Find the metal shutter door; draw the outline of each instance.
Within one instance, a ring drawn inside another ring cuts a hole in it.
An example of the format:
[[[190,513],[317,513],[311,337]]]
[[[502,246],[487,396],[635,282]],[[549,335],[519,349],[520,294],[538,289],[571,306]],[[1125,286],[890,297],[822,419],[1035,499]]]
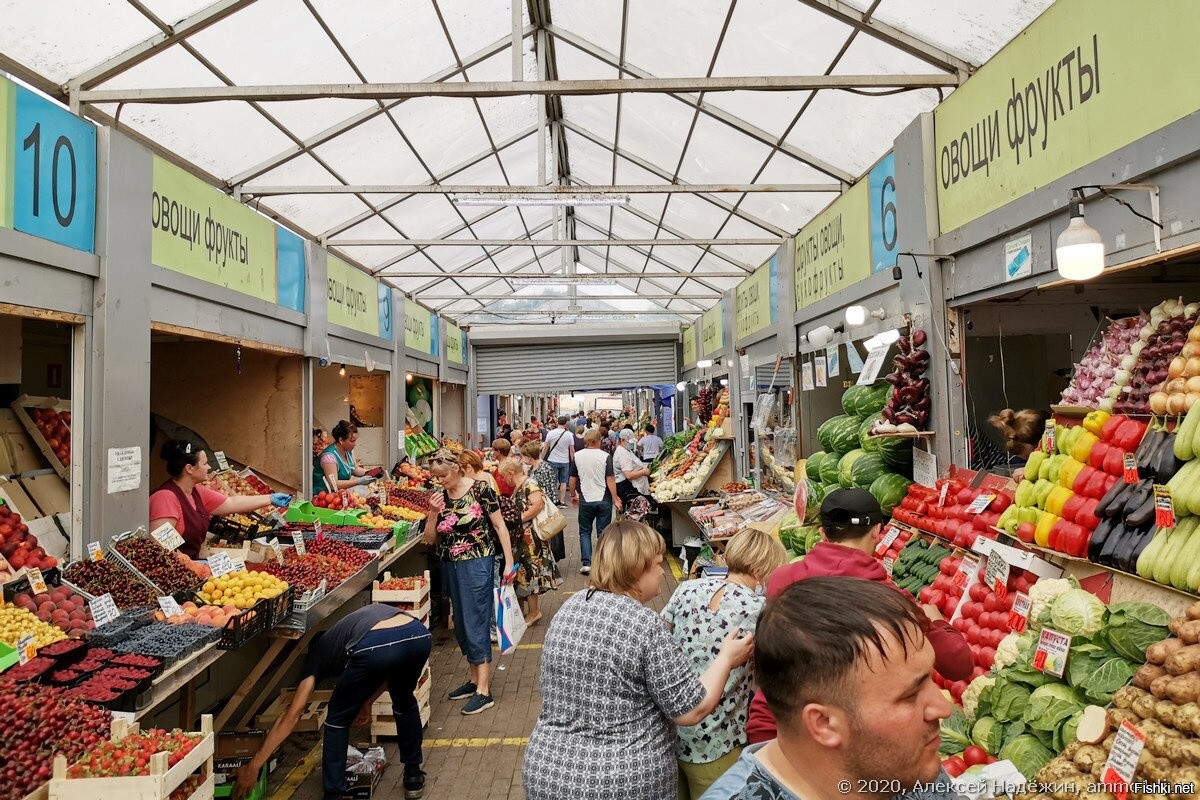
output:
[[[593,389],[615,389],[653,385],[674,384],[678,379],[675,341],[655,342],[611,342],[484,347],[476,345],[474,366],[477,393],[495,395],[553,393]]]

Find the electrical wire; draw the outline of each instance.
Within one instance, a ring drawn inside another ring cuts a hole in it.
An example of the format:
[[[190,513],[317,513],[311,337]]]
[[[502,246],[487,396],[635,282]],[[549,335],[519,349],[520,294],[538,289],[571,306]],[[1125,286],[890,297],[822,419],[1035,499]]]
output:
[[[1134,215],[1156,226],[1160,229],[1165,229],[1162,223],[1138,211],[1127,201],[1113,194],[1109,189],[1104,186],[1098,185],[1086,185],[1073,188],[1079,190],[1082,197],[1082,190],[1087,189],[1096,189],[1104,196],[1127,208]]]
[[[1002,392],[1006,408],[1011,408],[1007,393],[1006,380],[1006,371],[1004,354],[1002,316],[998,314],[997,318],[998,332],[999,330],[998,346],[1000,358],[1002,388]]]

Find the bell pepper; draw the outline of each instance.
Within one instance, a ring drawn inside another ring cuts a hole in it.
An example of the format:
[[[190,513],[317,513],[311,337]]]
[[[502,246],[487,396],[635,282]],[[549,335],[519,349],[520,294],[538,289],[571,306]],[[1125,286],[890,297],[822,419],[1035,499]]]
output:
[[[1109,446],[1108,451],[1104,459],[1102,468],[1105,473],[1111,476],[1123,476],[1124,470],[1124,464],[1123,459],[1125,451],[1118,447],[1114,446]]]
[[[1110,412],[1099,410],[1090,411],[1084,418],[1083,423],[1083,428],[1099,438],[1103,429],[1104,425],[1111,416]]]
[[[1082,495],[1089,481],[1098,471],[1091,467],[1086,467],[1077,474],[1075,479],[1070,487],[1075,493]]]
[[[1015,526],[1017,518],[1017,506],[1011,504],[1002,512],[997,523],[997,527],[1007,530],[1011,521]]]
[[[1045,507],[1047,511],[1059,517],[1063,516],[1065,503],[1075,494],[1069,489],[1055,485],[1048,494],[1046,501]]]
[[[1087,430],[1077,429],[1081,432],[1073,439],[1070,454],[1076,460],[1083,463],[1088,463],[1090,454],[1092,449],[1099,440],[1094,434]]]
[[[1026,523],[1036,525],[1042,512],[1036,507],[1021,508],[1018,512],[1018,518],[1022,524]]]
[[[1039,471],[1042,463],[1046,457],[1045,452],[1039,449],[1035,449],[1029,456],[1026,463],[1024,473],[1026,478],[1032,481],[1036,481],[1039,476]],[[1027,505],[1022,503],[1018,502],[1018,505]]]
[[[1089,480],[1082,493],[1088,498],[1101,499],[1105,494],[1110,485],[1108,481],[1109,476],[1102,472],[1096,472]]]
[[[1074,494],[1067,499],[1063,506],[1061,516],[1065,519],[1071,522],[1075,522],[1078,515],[1085,506],[1088,499],[1079,494]]]
[[[1137,420],[1127,419],[1115,433],[1111,443],[1125,451],[1132,452],[1136,450],[1145,434],[1147,428],[1146,424]]]
[[[1061,454],[1070,452],[1064,449],[1064,444],[1070,441],[1069,429],[1061,425],[1055,425],[1055,452]]]
[[[1107,442],[1112,443],[1115,433],[1124,423],[1128,421],[1128,417],[1121,415],[1110,415],[1103,425],[1099,434],[1100,438]]]
[[[1099,503],[1099,499],[1093,498],[1087,498],[1083,507],[1076,515],[1074,521],[1081,526],[1089,531],[1093,531],[1100,525],[1100,519],[1096,516],[1095,511]]]
[[[1033,499],[1034,497],[1034,483],[1027,479],[1021,481],[1016,490],[1014,495],[1015,505],[1021,507],[1028,507],[1034,505]]]
[[[1051,455],[1049,473],[1047,477],[1053,483],[1057,483],[1063,465],[1070,460],[1070,456],[1062,454]]]
[[[1066,488],[1070,488],[1077,491],[1074,486],[1078,476],[1085,471],[1093,469],[1083,463],[1072,458],[1064,463],[1060,470],[1058,484]]]
[[[1051,528],[1048,537],[1047,543],[1045,546],[1053,550],[1059,550],[1059,543],[1063,533],[1064,526],[1071,524],[1066,519],[1058,519]]]
[[[1090,538],[1089,533],[1082,526],[1062,519],[1054,525],[1049,538],[1050,548],[1071,556],[1079,557],[1086,554],[1087,545]]]
[[[1052,456],[1048,454],[1044,454],[1044,458],[1040,460],[1038,473],[1036,477],[1039,479],[1049,479]]]
[[[1035,529],[1034,543],[1042,547],[1047,547],[1049,542],[1050,533],[1055,523],[1059,522],[1059,517],[1051,513],[1046,512],[1041,515]]]
[[[1055,485],[1047,479],[1040,479],[1035,485],[1035,505],[1039,508],[1044,509],[1047,498]]]
[[[1099,441],[1093,446],[1088,461],[1089,466],[1098,469],[1103,469],[1104,460],[1108,453],[1112,448],[1107,442]]]

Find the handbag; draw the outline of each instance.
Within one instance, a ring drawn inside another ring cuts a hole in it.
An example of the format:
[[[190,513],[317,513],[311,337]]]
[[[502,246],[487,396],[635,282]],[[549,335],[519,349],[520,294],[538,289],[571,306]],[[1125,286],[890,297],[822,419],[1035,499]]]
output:
[[[534,532],[542,541],[549,541],[561,535],[566,526],[566,518],[550,498],[543,498],[543,507],[532,521]]]

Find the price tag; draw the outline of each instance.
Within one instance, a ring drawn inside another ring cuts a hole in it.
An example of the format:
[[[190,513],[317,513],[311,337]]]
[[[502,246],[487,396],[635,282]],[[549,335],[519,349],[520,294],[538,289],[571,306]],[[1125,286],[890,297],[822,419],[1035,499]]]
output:
[[[893,525],[889,525],[886,529],[882,538],[875,548],[875,555],[881,556],[888,551],[892,544],[896,541],[900,534],[900,530]]]
[[[159,596],[158,603],[164,614],[168,617],[178,616],[184,614],[177,601],[172,596]]]
[[[937,502],[938,507],[944,507],[948,496],[949,483],[944,483],[940,489],[938,503]]]
[[[1139,759],[1146,742],[1146,735],[1129,721],[1124,721],[1118,729],[1112,749],[1105,764],[1101,780],[1108,786],[1113,786],[1115,795],[1123,800],[1128,797],[1128,786],[1132,783]]]
[[[985,572],[985,585],[992,589],[1001,600],[1007,598],[1007,583],[1010,572],[1009,564],[1004,559],[998,550],[992,550],[987,557]]]
[[[41,594],[47,592],[47,586],[40,568],[31,567],[27,569],[27,576],[29,583],[30,589],[33,594]]]
[[[165,550],[172,551],[181,546],[184,542],[183,538],[171,523],[166,523],[151,533],[152,536]]]
[[[231,559],[225,552],[216,552],[208,560],[208,565],[212,573],[212,578],[218,578],[234,571],[234,567]]]
[[[121,614],[110,593],[106,593],[89,601],[89,608],[96,626],[98,628],[111,621],[117,618]]]
[[[314,520],[314,537],[315,541],[321,541],[323,538],[323,523],[319,520]]]
[[[87,552],[88,550],[90,560],[95,561],[100,561],[104,560],[102,548],[100,542],[89,542],[87,545]]]
[[[16,648],[19,656],[19,662],[22,666],[27,663],[35,657],[37,649],[34,643],[34,635],[27,633],[18,640],[16,644]]]
[[[978,495],[966,509],[967,513],[978,514],[984,511],[995,498],[995,494],[985,494]]]
[[[953,584],[956,586],[964,586],[977,575],[980,564],[979,557],[972,555],[964,557],[960,563],[958,569],[953,578]]]
[[[1055,448],[1055,424],[1053,418],[1048,418],[1045,423],[1045,433],[1042,440],[1042,449],[1048,453],[1052,453]]]
[[[1009,613],[1008,626],[1008,630],[1023,634],[1027,626],[1028,618],[1032,605],[1030,596],[1020,591],[1015,595],[1013,606]]]
[[[873,384],[876,380],[889,350],[890,345],[881,345],[869,351],[868,355],[856,384],[861,386]]]
[[[214,455],[216,459],[219,470],[223,471],[228,470],[230,466],[224,451],[214,451]]]
[[[297,555],[302,557],[306,555],[306,550],[303,533],[299,531],[292,534],[292,537]]]
[[[890,557],[884,557],[882,561],[883,566],[889,578],[893,576],[895,561],[896,560]]]
[[[111,713],[111,717],[113,721],[121,720],[131,724],[137,721],[135,712],[113,711]]]
[[[231,571],[233,573],[245,571],[245,563],[243,559],[230,557]]]
[[[1122,458],[1123,462],[1123,478],[1125,483],[1132,484],[1136,484],[1139,480],[1136,453],[1125,453]]]
[[[1176,523],[1172,495],[1168,485],[1155,484],[1153,488],[1155,501],[1155,523],[1157,527],[1174,528]]]
[[[1061,678],[1065,672],[1066,661],[1070,646],[1070,636],[1048,628],[1042,628],[1033,659],[1033,667],[1038,670]]]
[[[269,543],[279,564],[284,564],[284,557],[282,547],[277,538],[272,538]]]

